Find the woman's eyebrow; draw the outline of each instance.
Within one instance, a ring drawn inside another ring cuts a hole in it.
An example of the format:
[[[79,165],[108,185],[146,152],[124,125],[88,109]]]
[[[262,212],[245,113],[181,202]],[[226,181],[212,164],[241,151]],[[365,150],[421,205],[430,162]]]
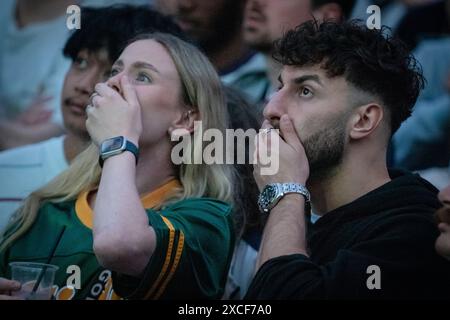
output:
[[[112,66],[123,67],[123,63],[122,60],[118,60],[112,64],[114,65]]]
[[[160,73],[156,67],[149,63],[141,61],[134,62],[132,66],[137,69],[141,68],[145,68],[150,69],[156,72],[156,73]]]
[[[141,61],[137,61],[132,64],[132,67],[136,69],[143,68],[149,69],[152,70],[157,73],[160,73],[158,69],[153,65],[149,63]],[[123,68],[124,64],[122,60],[118,60],[112,65],[114,66]]]

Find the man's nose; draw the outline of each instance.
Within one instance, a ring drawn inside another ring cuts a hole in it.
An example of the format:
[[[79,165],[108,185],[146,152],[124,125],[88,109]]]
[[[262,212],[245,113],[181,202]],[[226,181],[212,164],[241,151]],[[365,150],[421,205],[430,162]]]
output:
[[[270,121],[274,120],[278,120],[280,119],[282,115],[286,113],[286,102],[283,98],[280,92],[276,92],[276,93],[272,95],[269,101],[265,107],[263,112],[264,118]]]
[[[94,90],[95,85],[99,82],[100,77],[97,72],[87,72],[82,75],[82,77],[77,79],[76,85],[76,89],[80,92],[84,94],[90,95]]]

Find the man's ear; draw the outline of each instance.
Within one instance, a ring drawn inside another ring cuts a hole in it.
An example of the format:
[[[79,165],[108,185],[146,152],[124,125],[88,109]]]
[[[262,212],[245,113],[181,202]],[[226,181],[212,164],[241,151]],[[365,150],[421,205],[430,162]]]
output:
[[[194,121],[200,121],[200,114],[196,108],[191,108],[181,113],[180,117],[173,122],[172,123],[168,130],[169,136],[174,134],[179,135],[191,134],[194,130]]]
[[[340,22],[344,20],[344,16],[343,11],[340,5],[334,2],[330,2],[321,6],[316,10],[315,10],[313,14],[316,19],[322,22],[332,20],[330,21]]]
[[[355,110],[350,118],[350,130],[349,134],[351,139],[355,139],[355,140],[363,138],[369,135],[378,128],[384,116],[384,112],[382,107],[378,104],[374,103],[370,103],[359,107]]]

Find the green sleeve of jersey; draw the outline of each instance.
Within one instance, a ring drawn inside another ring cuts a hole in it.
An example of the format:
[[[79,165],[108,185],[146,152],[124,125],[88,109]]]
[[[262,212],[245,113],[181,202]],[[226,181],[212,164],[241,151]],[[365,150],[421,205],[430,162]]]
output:
[[[205,198],[183,200],[167,207],[160,212],[148,211],[149,220],[156,233],[157,243],[156,248],[145,270],[140,278],[113,273],[113,284],[115,292],[125,299],[219,299],[222,295],[234,246],[234,232],[230,206],[220,201]]]

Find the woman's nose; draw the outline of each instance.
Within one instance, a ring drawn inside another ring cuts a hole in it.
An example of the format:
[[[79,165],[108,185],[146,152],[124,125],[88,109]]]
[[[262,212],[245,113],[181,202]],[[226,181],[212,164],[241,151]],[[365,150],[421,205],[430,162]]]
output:
[[[106,82],[107,85],[116,91],[121,94],[121,91],[120,80],[123,75],[123,73],[121,72],[109,78]]]

